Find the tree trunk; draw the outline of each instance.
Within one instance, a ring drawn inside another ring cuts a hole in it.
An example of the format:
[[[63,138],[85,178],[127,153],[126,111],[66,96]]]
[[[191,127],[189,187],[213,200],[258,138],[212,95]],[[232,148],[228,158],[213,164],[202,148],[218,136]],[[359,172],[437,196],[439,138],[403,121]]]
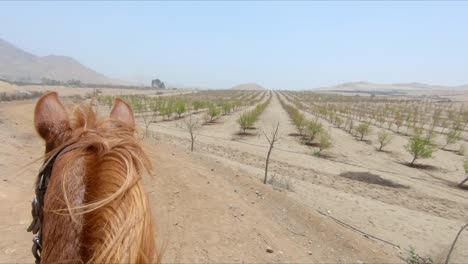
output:
[[[193,152],[194,148],[194,138],[193,133],[190,133],[191,137],[191,152]]]
[[[265,167],[265,174],[263,183],[266,184],[267,182],[268,172],[269,160],[270,156],[273,146],[273,144],[270,144],[270,147],[267,155]]]
[[[458,186],[461,187],[465,184],[464,183],[468,181],[468,177],[467,177],[461,182],[460,182]]]
[[[415,155],[412,161],[411,160],[410,166],[414,166],[413,165],[417,158]]]

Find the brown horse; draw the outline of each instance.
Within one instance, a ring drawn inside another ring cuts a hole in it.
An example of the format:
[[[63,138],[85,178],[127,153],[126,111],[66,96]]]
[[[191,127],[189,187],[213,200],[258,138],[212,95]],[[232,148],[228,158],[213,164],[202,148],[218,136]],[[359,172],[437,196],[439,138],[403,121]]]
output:
[[[69,112],[60,101],[56,92],[50,92],[41,97],[35,107],[34,120],[36,131],[45,140],[46,150],[46,163],[41,172],[45,171],[49,168],[50,172],[47,178],[40,208],[35,208],[33,202],[33,210],[40,211],[30,228],[39,233],[39,238],[35,241],[40,249],[40,263],[147,263],[158,259],[155,248],[152,216],[148,200],[141,183],[142,174],[151,170],[150,162],[135,134],[135,122],[133,112],[130,106],[120,99],[116,99],[109,118],[100,119],[90,106],[78,106]],[[44,185],[44,180],[40,174],[37,185]],[[42,199],[36,190],[36,201]]]

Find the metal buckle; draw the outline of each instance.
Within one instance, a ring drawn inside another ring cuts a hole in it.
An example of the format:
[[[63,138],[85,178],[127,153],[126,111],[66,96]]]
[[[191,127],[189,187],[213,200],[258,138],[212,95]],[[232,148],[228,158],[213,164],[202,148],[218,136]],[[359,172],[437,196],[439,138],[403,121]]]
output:
[[[35,262],[36,264],[40,264],[41,258],[41,252],[42,248],[39,237],[38,236],[34,236],[32,240],[33,244],[32,249],[32,253],[36,260]]]

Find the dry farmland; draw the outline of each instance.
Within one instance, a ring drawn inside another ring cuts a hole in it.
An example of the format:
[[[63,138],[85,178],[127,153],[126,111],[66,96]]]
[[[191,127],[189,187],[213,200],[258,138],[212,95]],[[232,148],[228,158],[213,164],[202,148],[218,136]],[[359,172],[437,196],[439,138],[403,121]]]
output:
[[[180,91],[162,95],[153,91],[107,90],[97,96],[89,95],[90,90],[61,87],[58,92],[65,95],[81,94],[83,98],[63,97],[67,104],[91,102],[83,97],[88,94],[99,113],[107,115],[116,95],[132,105],[140,127],[139,137],[143,139],[154,165],[153,175],[145,179],[145,187],[150,197],[157,226],[157,236],[160,247],[165,247],[163,262],[215,262],[220,263],[265,262],[392,263],[405,262],[411,251],[423,258],[429,257],[435,261],[443,261],[457,232],[468,219],[468,185],[458,186],[466,177],[464,166],[468,136],[468,105],[462,102],[435,97],[407,96],[354,96],[292,91],[240,91],[232,90]],[[32,119],[35,99],[0,102],[1,176],[0,193],[3,203],[0,216],[0,228],[5,238],[0,241],[0,262],[31,262],[31,234],[25,231],[30,221],[30,204],[35,174],[39,167],[43,150],[42,143],[33,128]],[[453,262],[467,262],[468,233],[461,235],[451,258]],[[277,124],[279,138],[271,152],[267,183],[263,185],[265,161],[269,147],[268,139]],[[427,151],[411,154],[410,142],[420,142],[433,154],[428,158]],[[6,92],[14,92],[15,87],[7,87]]]

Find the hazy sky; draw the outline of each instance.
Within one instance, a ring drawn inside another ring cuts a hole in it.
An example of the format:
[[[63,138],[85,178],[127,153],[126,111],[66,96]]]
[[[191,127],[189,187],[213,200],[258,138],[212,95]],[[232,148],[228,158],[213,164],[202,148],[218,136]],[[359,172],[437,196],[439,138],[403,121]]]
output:
[[[214,88],[224,88],[245,82],[256,82],[270,89],[309,88],[351,81],[364,81],[388,83],[401,82],[420,82],[455,85],[468,83],[468,2],[279,2],[243,2],[227,1],[212,2],[79,2],[0,2],[0,37],[26,50],[38,55],[67,55],[108,76],[125,79],[144,80],[157,77],[169,83],[192,85]]]

